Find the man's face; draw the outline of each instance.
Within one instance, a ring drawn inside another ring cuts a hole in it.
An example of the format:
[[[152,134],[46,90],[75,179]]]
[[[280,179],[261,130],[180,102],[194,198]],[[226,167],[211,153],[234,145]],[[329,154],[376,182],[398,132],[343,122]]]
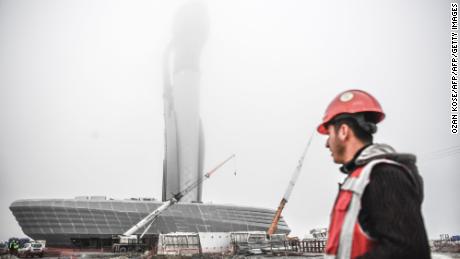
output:
[[[327,127],[328,131],[328,138],[326,142],[326,146],[330,151],[333,158],[333,161],[338,164],[343,164],[345,163],[344,158],[345,149],[345,145],[343,141],[343,136],[341,135],[341,131],[342,125],[337,131],[333,125],[330,125]]]

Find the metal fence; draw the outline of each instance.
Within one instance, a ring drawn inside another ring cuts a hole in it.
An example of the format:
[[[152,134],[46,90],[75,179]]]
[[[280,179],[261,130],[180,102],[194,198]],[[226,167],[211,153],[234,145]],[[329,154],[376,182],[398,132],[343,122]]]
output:
[[[292,247],[292,251],[296,252],[307,253],[324,253],[326,245],[326,240],[318,240],[314,239],[316,240],[306,240],[298,241],[300,240],[285,241],[288,242],[290,247]]]

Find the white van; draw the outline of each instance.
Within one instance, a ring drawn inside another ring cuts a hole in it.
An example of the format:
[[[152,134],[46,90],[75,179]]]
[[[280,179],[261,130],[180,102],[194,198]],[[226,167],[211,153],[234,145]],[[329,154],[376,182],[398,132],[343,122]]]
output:
[[[31,243],[25,243],[22,247],[18,249],[18,256],[21,257],[35,257],[33,256],[43,257],[45,250],[45,246],[43,243],[39,242],[33,242]]]

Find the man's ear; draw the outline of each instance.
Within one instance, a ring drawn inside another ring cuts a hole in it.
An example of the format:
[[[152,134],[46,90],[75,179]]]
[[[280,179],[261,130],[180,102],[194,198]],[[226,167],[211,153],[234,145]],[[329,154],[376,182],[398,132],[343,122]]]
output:
[[[341,124],[338,130],[338,138],[342,141],[344,141],[349,138],[350,130],[349,126],[345,124]]]

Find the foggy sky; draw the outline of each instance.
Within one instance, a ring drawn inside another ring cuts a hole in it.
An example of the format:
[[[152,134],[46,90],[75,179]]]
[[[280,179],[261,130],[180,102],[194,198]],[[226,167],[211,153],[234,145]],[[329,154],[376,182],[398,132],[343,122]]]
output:
[[[375,141],[392,145],[399,151],[416,153],[419,157],[419,168],[425,182],[424,218],[430,238],[437,238],[441,233],[460,234],[460,220],[458,158],[459,135],[450,135],[450,26],[450,1],[280,1],[255,0],[223,1],[207,1],[209,13],[209,35],[201,56],[201,109],[206,147],[204,167],[207,171],[235,152],[237,159],[228,164],[203,185],[203,201],[208,202],[276,208],[309,137],[321,119],[325,108],[335,95],[346,89],[359,88],[369,92],[379,99],[388,117],[380,124]],[[29,198],[70,198],[83,195],[104,195],[115,198],[142,197],[161,197],[164,138],[162,71],[162,55],[171,36],[174,12],[187,1],[48,1],[0,0],[0,227],[0,240],[23,235],[8,206],[15,200]],[[325,146],[325,137],[315,135],[298,182],[283,214],[294,235],[302,237],[312,228],[327,227],[331,208],[337,191],[337,183],[343,179]],[[434,153],[455,146],[454,152]]]

